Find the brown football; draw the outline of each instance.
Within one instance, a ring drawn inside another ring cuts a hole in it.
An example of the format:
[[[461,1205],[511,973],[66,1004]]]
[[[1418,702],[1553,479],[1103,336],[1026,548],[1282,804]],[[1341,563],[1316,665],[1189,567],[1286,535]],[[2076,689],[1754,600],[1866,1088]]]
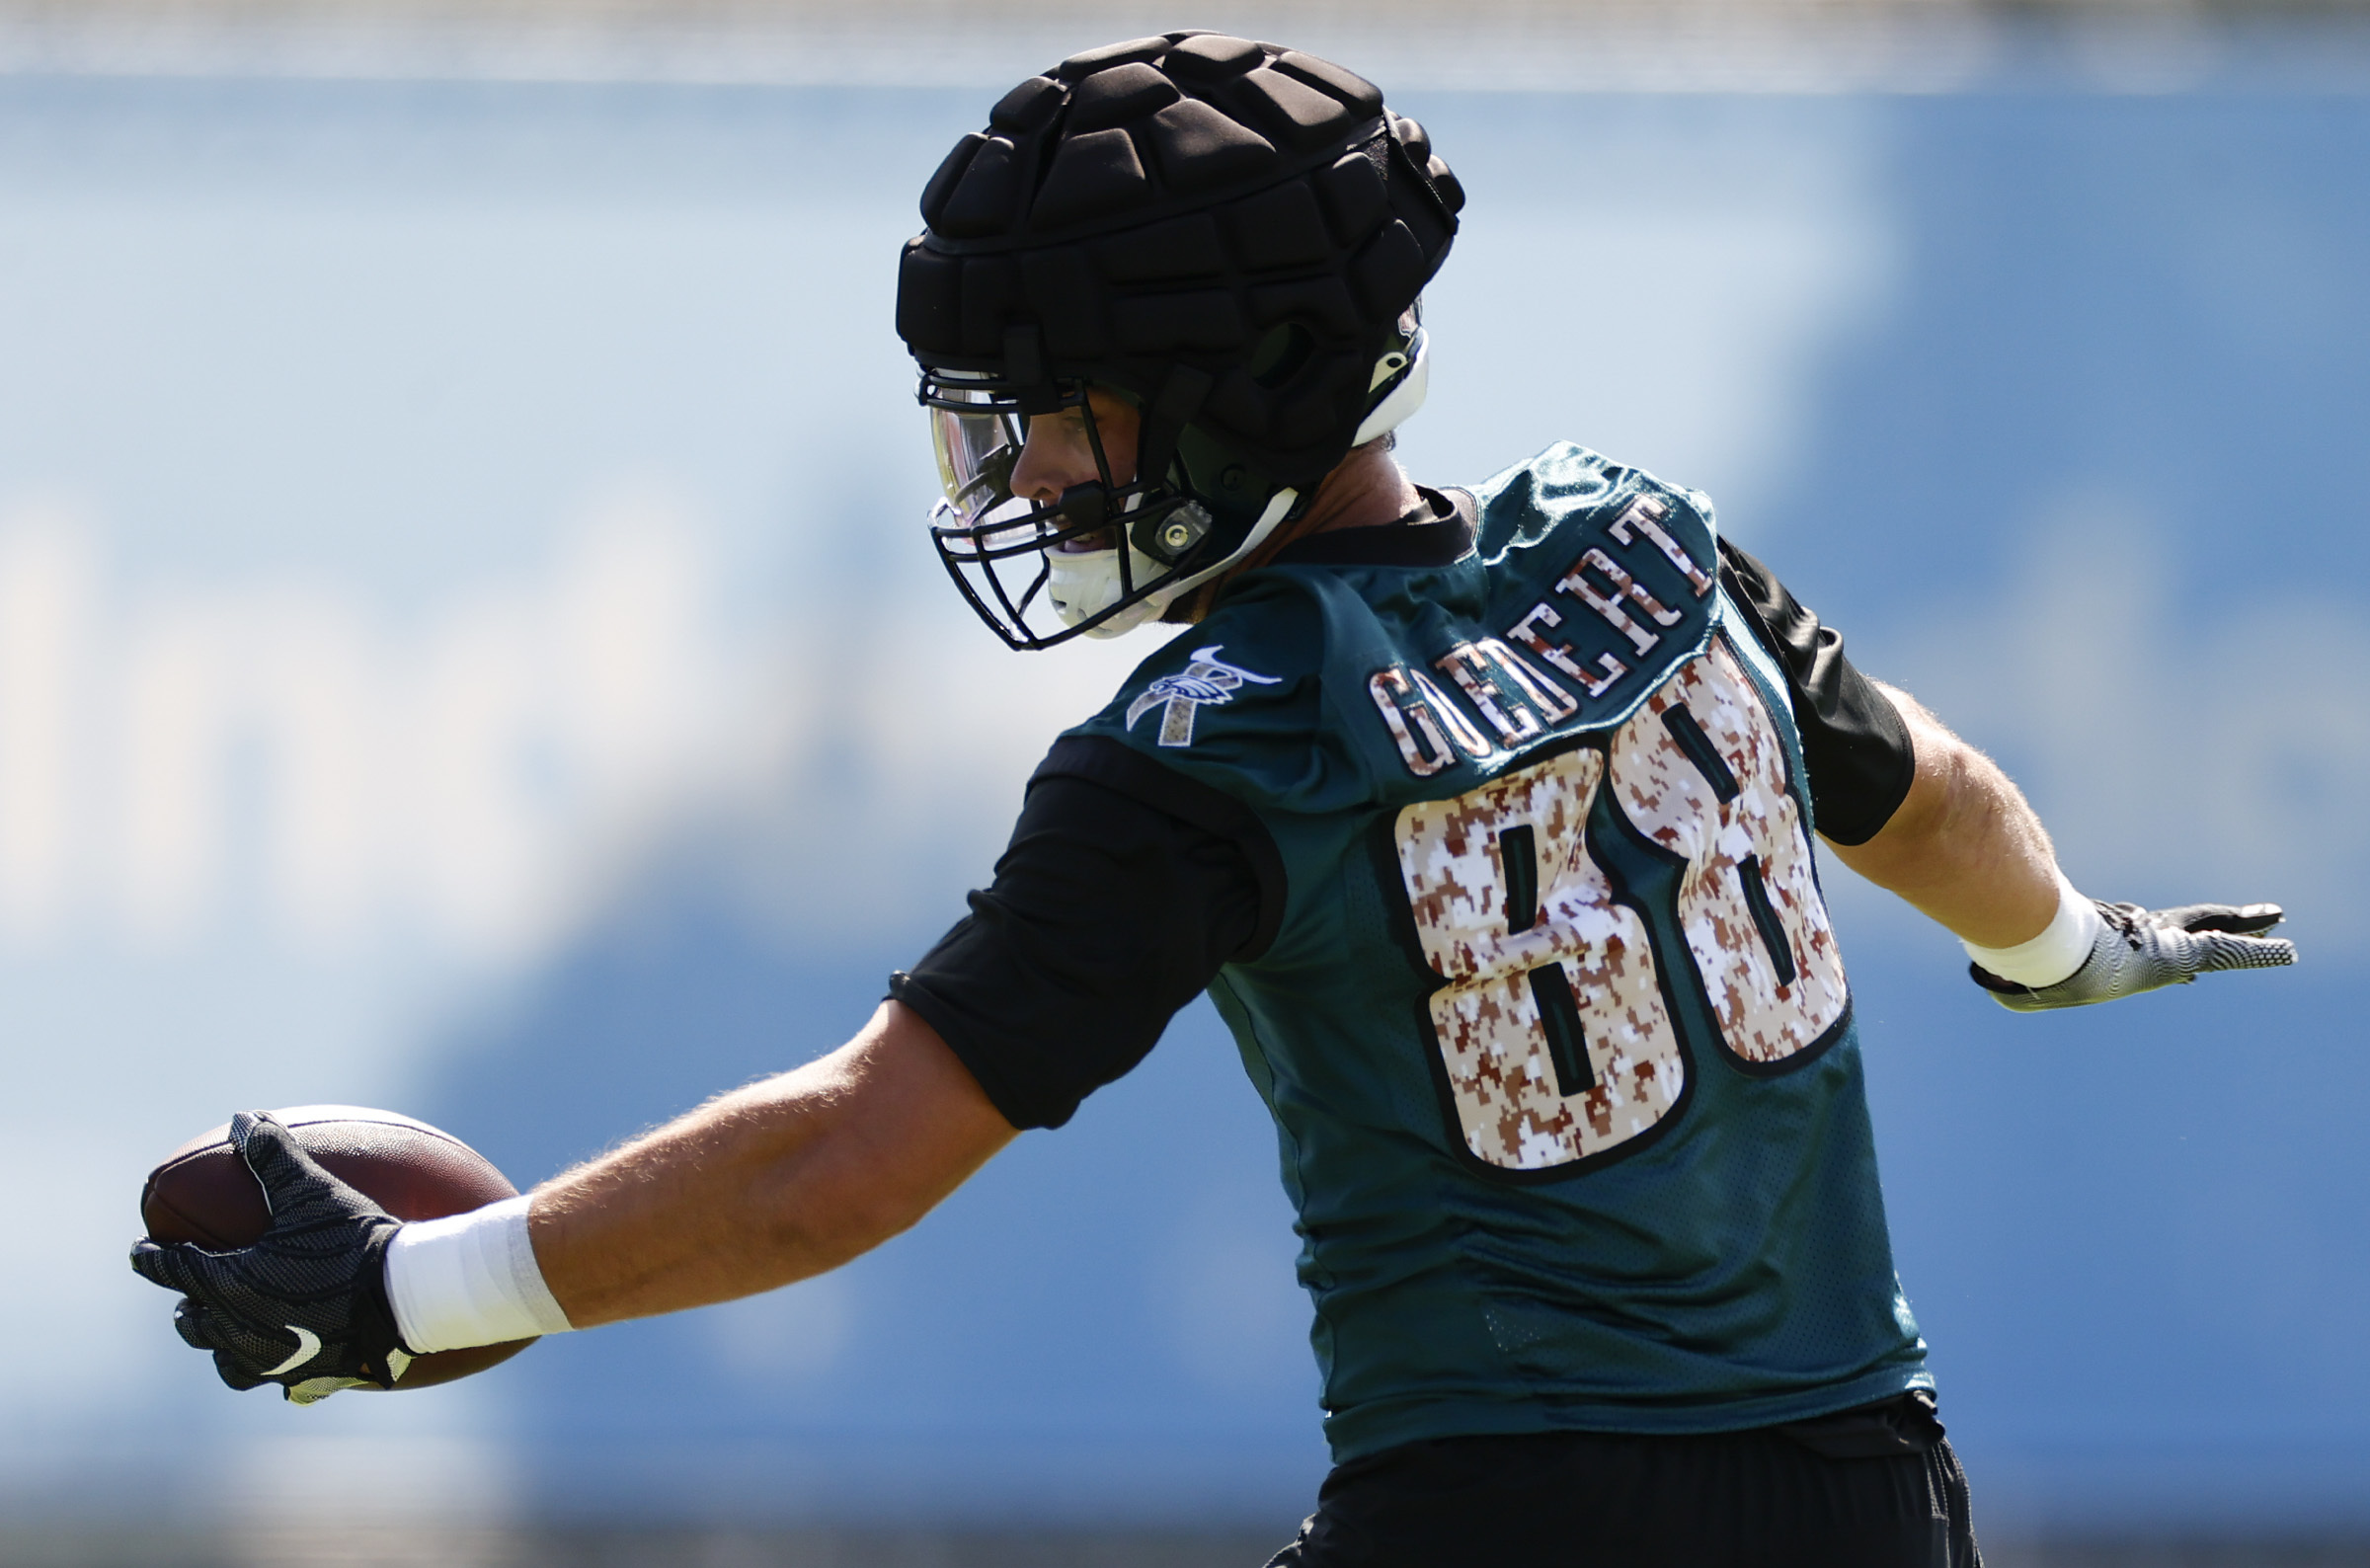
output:
[[[399,1113],[341,1105],[312,1105],[273,1112],[319,1163],[405,1221],[442,1217],[515,1196],[516,1190],[495,1165],[450,1134]],[[262,1235],[270,1219],[261,1188],[229,1141],[227,1123],[184,1143],[149,1174],[141,1196],[141,1214],[148,1237],[158,1243],[189,1242],[219,1251],[249,1245]],[[396,1386],[402,1390],[431,1386],[484,1371],[524,1349],[532,1339],[430,1354],[413,1360]]]

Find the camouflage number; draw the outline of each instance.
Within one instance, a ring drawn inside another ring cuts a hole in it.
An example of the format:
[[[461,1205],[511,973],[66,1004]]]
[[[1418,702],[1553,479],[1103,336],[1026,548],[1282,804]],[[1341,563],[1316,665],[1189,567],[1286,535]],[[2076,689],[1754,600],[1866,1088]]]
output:
[[[1805,824],[1787,782],[1784,745],[1734,654],[1716,638],[1708,651],[1683,667],[1613,740],[1610,761],[1615,802],[1632,823],[1683,865],[1678,896],[1678,920],[1727,1052],[1747,1068],[1772,1066],[1824,1043],[1846,1015],[1848,996],[1840,954],[1818,886]]]
[[[1650,1129],[1679,1102],[1686,1067],[1661,993],[1646,926],[1634,911],[1614,902],[1608,877],[1588,852],[1583,829],[1606,765],[1604,753],[1582,748],[1513,771],[1460,798],[1410,806],[1396,820],[1396,849],[1424,957],[1445,982],[1428,1000],[1463,1144],[1476,1159],[1511,1170],[1538,1171],[1601,1154]]]
[[[1408,806],[1394,824],[1397,855],[1424,959],[1444,982],[1428,1002],[1462,1143],[1476,1159],[1513,1171],[1540,1172],[1604,1154],[1654,1127],[1680,1103],[1687,1065],[1659,980],[1656,951],[1643,918],[1621,902],[1586,843],[1585,822],[1609,771],[1615,805],[1680,868],[1676,916],[1726,1052],[1749,1070],[1768,1067],[1823,1042],[1843,1019],[1847,1001],[1840,958],[1813,876],[1810,846],[1786,780],[1783,744],[1733,655],[1715,640],[1614,735],[1609,750],[1576,749],[1510,772],[1457,799]]]

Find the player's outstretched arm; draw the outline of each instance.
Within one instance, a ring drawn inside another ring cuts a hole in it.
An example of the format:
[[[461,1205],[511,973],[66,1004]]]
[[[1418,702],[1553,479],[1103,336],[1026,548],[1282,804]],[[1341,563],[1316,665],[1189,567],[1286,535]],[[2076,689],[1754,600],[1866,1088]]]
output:
[[[240,1113],[230,1137],[265,1193],[272,1225],[255,1245],[223,1252],[141,1240],[131,1255],[136,1272],[184,1295],[175,1323],[189,1345],[213,1352],[218,1372],[233,1389],[277,1384],[299,1404],[362,1383],[391,1388],[416,1355],[520,1339],[744,1296],[830,1270],[908,1227],[1017,1135],[937,1034],[916,1015],[890,1001],[849,1045],[802,1068],[739,1089],[541,1187],[533,1194],[438,1220],[404,1224],[312,1159],[268,1113]]]
[[[534,1190],[527,1224],[544,1282],[573,1326],[580,1328],[739,1297],[826,1272],[908,1228],[1017,1136],[936,1032],[902,1004],[886,1001],[854,1041],[807,1066],[741,1088]]]
[[[1879,684],[1908,725],[1917,758],[1910,792],[1885,826],[1864,844],[1828,846],[1853,870],[1895,893],[1959,936],[1971,955],[1970,976],[2005,1006],[2029,1012],[2110,1000],[2223,970],[2284,966],[2295,961],[2292,943],[2264,935],[2283,918],[2276,904],[2195,904],[2157,911],[2086,899],[2063,878],[2042,823],[2014,784],[1988,757],[1955,736],[1904,691]]]

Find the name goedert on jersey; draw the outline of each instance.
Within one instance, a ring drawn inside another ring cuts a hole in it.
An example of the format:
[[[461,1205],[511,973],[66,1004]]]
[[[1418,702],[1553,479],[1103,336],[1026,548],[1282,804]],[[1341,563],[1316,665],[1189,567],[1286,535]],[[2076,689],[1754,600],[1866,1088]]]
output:
[[[1710,560],[1710,532],[1692,510],[1675,519],[1667,495],[1635,495],[1612,519],[1591,529],[1591,540],[1554,581],[1552,592],[1526,607],[1500,634],[1457,642],[1427,669],[1396,662],[1371,672],[1366,688],[1404,764],[1417,778],[1428,778],[1467,756],[1477,761],[1510,752],[1555,729],[1604,727],[1615,723],[1703,640],[1714,580],[1672,529],[1700,538]],[[1124,711],[1124,728],[1132,732],[1147,714],[1159,713],[1155,744],[1164,748],[1192,745],[1199,709],[1226,705],[1245,684],[1278,685],[1283,680],[1222,659],[1224,644],[1196,649],[1182,670],[1153,678]],[[1661,580],[1660,595],[1641,578]]]
[[[1459,643],[1432,664],[1469,703],[1469,715],[1428,671],[1395,663],[1372,673],[1367,688],[1406,766],[1418,778],[1430,777],[1466,755],[1476,760],[1513,749],[1575,718],[1585,704],[1603,704],[1604,714],[1588,724],[1614,723],[1699,640],[1714,580],[1663,523],[1673,515],[1669,500],[1646,493],[1635,497],[1556,580],[1553,594],[1533,604],[1499,635]],[[1638,580],[1656,555],[1676,570],[1697,602],[1671,607]],[[1592,613],[1566,626],[1570,605],[1557,606],[1560,595]],[[1606,648],[1582,653],[1574,643],[1606,643]]]

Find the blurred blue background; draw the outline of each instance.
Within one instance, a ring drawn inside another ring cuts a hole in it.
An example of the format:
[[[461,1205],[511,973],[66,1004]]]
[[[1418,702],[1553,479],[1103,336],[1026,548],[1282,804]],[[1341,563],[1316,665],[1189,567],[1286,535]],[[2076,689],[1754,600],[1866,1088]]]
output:
[[[837,1045],[988,873],[1034,760],[1146,647],[1009,656],[955,600],[918,528],[935,483],[890,316],[893,265],[920,182],[993,90],[18,77],[0,78],[0,1074],[12,1112],[3,1340],[0,1505],[84,1510],[135,1489],[197,1519],[288,1508],[367,1466],[403,1495],[487,1518],[1109,1524],[1289,1531],[1325,1464],[1272,1136],[1206,1004],[1063,1132],[1030,1135],[917,1229],[836,1276],[726,1307],[553,1341],[468,1385],[298,1412],[223,1392],[120,1263],[140,1175],[168,1148],[243,1104],[389,1103],[449,1127],[528,1183],[725,1088]],[[1725,527],[1848,636],[1862,666],[1914,690],[2025,783],[2086,890],[2145,902],[2281,900],[2305,963],[2070,1016],[2012,1018],[1966,985],[1953,942],[1829,865],[1859,1004],[1896,1248],[1988,1529],[2370,1530],[2369,1105],[2357,997],[2370,962],[2370,98],[2211,79],[2145,95],[2017,78],[1937,95],[1484,93],[1383,77],[1467,185],[1466,232],[1428,300],[1437,371],[1401,456],[1428,483],[1466,483],[1565,436],[1712,492]]]

